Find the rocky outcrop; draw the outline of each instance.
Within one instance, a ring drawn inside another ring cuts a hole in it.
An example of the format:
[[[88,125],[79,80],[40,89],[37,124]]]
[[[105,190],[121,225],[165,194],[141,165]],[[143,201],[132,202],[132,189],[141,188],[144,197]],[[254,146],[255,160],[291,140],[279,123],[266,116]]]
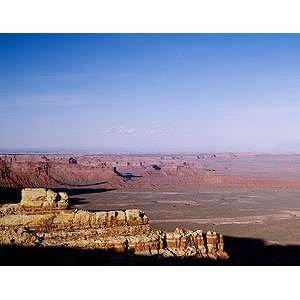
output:
[[[68,207],[68,195],[64,192],[55,193],[55,192],[49,189],[48,190],[43,188],[27,188],[22,190],[22,195],[21,204],[22,208],[26,209],[53,209],[57,208],[64,209]]]
[[[151,228],[148,217],[142,211],[135,209],[112,211],[103,211],[93,212],[68,208],[68,197],[66,193],[56,193],[51,190],[40,189],[22,189],[22,201],[18,204],[5,204],[0,207],[0,245],[11,245],[48,247],[53,246],[89,249],[98,249],[113,250],[119,252],[129,252],[141,255],[158,255],[170,257],[198,257],[212,259],[227,259],[228,255],[224,250],[224,244],[223,237],[215,232],[204,233],[200,230],[188,231],[177,229],[172,233],[160,231],[155,231]]]

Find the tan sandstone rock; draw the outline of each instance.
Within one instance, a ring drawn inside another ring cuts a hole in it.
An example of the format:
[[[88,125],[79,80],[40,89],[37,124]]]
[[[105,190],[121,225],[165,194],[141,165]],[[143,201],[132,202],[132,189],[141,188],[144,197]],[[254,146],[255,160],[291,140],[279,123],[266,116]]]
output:
[[[30,207],[28,208],[35,207],[42,207],[45,202],[46,202],[47,196],[47,190],[42,188],[36,189],[30,188],[26,188],[28,189],[23,189],[22,192],[21,206],[26,207]]]
[[[228,255],[224,250],[224,237],[214,232],[207,232],[205,240],[201,230],[187,231],[177,228],[174,232],[154,231],[151,227],[148,218],[143,211],[137,209],[91,212],[83,210],[72,209],[68,208],[68,195],[64,192],[56,193],[48,189],[23,189],[21,204],[5,204],[0,207],[0,245],[17,245],[34,247],[35,246],[43,247],[54,246],[91,249],[100,249],[113,250],[119,252],[131,252],[141,255],[154,255],[170,257],[174,256],[183,257],[193,257],[215,259],[227,259]]]
[[[68,196],[65,192],[61,192],[58,194],[53,191],[49,189],[39,188],[36,189],[32,188],[27,188],[22,190],[22,197],[20,205],[25,209],[30,209],[34,208],[39,209],[45,209],[49,208],[50,209],[57,208],[64,209],[68,207]]]

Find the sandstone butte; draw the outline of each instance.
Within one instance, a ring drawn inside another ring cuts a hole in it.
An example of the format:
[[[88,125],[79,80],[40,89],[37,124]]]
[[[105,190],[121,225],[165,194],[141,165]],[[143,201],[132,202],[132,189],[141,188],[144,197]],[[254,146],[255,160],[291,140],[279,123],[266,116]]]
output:
[[[151,227],[148,218],[143,211],[135,209],[93,212],[69,208],[68,195],[64,192],[56,193],[49,189],[40,188],[22,189],[22,198],[19,204],[5,204],[0,207],[0,245],[10,245],[34,247],[67,247],[85,249],[97,249],[151,256],[156,255],[164,257],[192,257],[206,259],[228,259],[229,257],[224,249],[223,235],[208,231],[205,235],[201,230],[187,231],[178,228],[173,232],[154,231]]]

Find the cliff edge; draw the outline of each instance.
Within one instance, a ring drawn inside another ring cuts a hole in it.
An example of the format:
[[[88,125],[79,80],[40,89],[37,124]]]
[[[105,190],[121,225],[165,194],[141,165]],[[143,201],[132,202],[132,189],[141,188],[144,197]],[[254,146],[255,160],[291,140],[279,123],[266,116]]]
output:
[[[68,195],[64,192],[56,193],[50,189],[38,188],[23,189],[21,202],[17,204],[5,204],[0,207],[0,245],[13,245],[35,247],[66,247],[86,249],[92,249],[113,250],[117,252],[132,253],[139,255],[160,255],[164,257],[191,257],[207,259],[228,259],[229,255],[225,252],[223,236],[214,232],[203,233],[201,230],[191,231],[177,228],[174,232],[155,231],[151,228],[149,219],[143,211],[136,209],[92,212],[69,208]]]

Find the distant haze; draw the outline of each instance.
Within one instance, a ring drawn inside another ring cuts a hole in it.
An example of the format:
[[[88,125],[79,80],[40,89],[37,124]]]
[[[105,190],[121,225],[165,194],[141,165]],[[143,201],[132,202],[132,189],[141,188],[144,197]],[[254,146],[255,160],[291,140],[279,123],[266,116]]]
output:
[[[9,35],[0,33],[0,151],[55,151],[124,152],[210,152],[245,151],[282,153],[287,152],[300,153],[300,35],[288,34],[284,35],[268,34],[253,35],[211,34],[95,34],[91,35],[63,34]]]

